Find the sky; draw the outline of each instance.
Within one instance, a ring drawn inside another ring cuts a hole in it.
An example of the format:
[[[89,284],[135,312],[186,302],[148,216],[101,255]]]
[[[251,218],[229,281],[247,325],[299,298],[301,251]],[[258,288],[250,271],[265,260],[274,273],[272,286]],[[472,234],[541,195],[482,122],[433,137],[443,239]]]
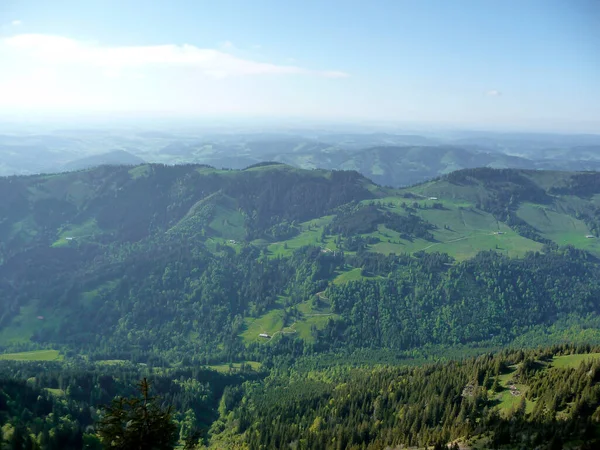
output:
[[[283,0],[0,0],[0,115],[18,117],[53,115],[132,115],[164,117],[304,118],[314,120],[383,121],[518,129],[600,132],[600,0],[393,0],[389,1]]]

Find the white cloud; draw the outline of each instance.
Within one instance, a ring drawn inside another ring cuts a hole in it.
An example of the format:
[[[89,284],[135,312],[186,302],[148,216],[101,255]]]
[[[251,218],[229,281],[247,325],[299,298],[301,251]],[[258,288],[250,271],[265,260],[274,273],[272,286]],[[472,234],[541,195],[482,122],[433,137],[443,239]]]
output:
[[[22,21],[20,20],[13,20],[11,23],[12,26],[18,26],[22,25]]]
[[[312,70],[292,65],[280,65],[255,61],[234,56],[222,50],[202,48],[187,44],[179,45],[172,44],[148,46],[105,46],[58,36],[38,34],[22,34],[3,39],[0,44],[22,56],[35,59],[44,64],[59,65],[77,65],[97,68],[104,73],[114,76],[124,70],[151,67],[166,67],[193,68],[206,75],[218,78],[236,76],[259,75],[310,75],[329,78],[343,78],[349,75],[339,71]],[[221,47],[232,48],[233,44],[226,41]]]
[[[494,89],[490,90],[488,90],[485,94],[486,96],[495,97],[500,96],[503,94],[499,91]]]

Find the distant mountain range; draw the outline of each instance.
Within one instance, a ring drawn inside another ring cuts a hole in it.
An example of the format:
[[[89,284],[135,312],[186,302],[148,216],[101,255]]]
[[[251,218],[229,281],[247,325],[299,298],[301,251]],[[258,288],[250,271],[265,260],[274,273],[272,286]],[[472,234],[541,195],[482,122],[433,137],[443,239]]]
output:
[[[457,170],[478,167],[555,170],[600,170],[600,135],[570,135],[465,132],[442,135],[423,136],[410,134],[370,133],[339,134],[313,130],[304,130],[300,133],[252,133],[196,135],[155,132],[130,133],[101,131],[61,132],[54,135],[24,136],[0,136],[0,175],[71,171],[107,164],[116,165],[132,165],[149,162],[173,165],[185,163],[206,164],[218,168],[240,169],[265,160],[280,162],[306,169],[321,168],[331,170],[356,170],[379,184],[399,187],[410,185]]]

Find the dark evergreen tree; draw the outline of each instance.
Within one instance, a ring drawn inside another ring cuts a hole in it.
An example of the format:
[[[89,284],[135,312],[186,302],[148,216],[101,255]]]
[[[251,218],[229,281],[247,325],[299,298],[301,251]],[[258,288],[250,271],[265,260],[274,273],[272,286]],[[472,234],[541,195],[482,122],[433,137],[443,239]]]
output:
[[[97,426],[97,431],[105,448],[117,450],[170,450],[174,448],[178,439],[177,427],[172,420],[171,407],[164,408],[159,403],[158,397],[149,397],[149,381],[145,378],[139,383],[140,396],[125,398],[120,397],[114,400],[111,405],[107,407],[104,415]]]

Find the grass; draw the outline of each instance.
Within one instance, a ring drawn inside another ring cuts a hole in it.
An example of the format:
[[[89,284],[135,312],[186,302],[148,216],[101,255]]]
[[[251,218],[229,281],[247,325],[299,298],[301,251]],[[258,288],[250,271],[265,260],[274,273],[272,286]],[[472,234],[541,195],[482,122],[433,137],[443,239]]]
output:
[[[45,388],[45,390],[49,392],[51,394],[56,397],[64,397],[65,395],[65,391],[61,389],[51,388]]]
[[[355,268],[345,272],[341,272],[332,282],[337,285],[346,283],[352,281],[356,281],[368,278],[361,275],[362,269],[360,268]]]
[[[32,351],[16,353],[0,354],[0,360],[25,361],[60,361],[65,358],[56,350],[38,350],[36,351]]]
[[[213,230],[217,232],[219,236],[227,239],[238,240],[240,241],[244,239],[246,233],[244,219],[243,215],[234,207],[221,206],[220,204],[215,207],[215,211],[209,226]]]
[[[523,399],[528,388],[526,385],[515,383],[515,387],[520,391],[521,395],[516,396],[511,393],[509,387],[510,383],[509,382],[513,380],[517,367],[518,366],[511,366],[509,372],[504,374],[499,375],[498,380],[499,385],[504,389],[495,395],[495,399],[499,402],[498,407],[501,413],[506,416],[512,411],[520,405],[522,399]],[[526,412],[532,412],[535,403],[526,399]]]
[[[271,336],[277,332],[282,330],[284,327],[283,315],[284,313],[283,309],[275,309],[268,312],[262,316],[257,318],[245,318],[246,330],[240,335],[245,343],[258,342],[268,342],[268,340],[258,336],[263,333],[271,335]]]
[[[27,217],[22,220],[13,224],[10,231],[9,235],[9,239],[18,239],[24,242],[28,242],[37,236],[37,232],[36,225],[32,217]]]
[[[325,328],[330,319],[335,319],[340,316],[332,313],[329,301],[327,298],[320,296],[319,306],[316,308],[312,301],[305,301],[296,305],[296,309],[301,313],[302,317],[295,322],[292,327],[297,332],[299,337],[310,343],[314,342],[314,338],[312,335],[312,327],[319,329]]]
[[[129,362],[126,360],[115,359],[111,360],[98,360],[94,362],[99,365],[118,365],[123,364]]]
[[[582,362],[587,361],[594,359],[600,359],[600,353],[590,353],[588,354],[577,354],[561,356],[554,357],[552,362],[552,366],[558,368],[577,368]]]
[[[334,314],[329,315],[316,316],[308,317],[300,321],[296,322],[294,328],[298,334],[299,337],[306,341],[310,343],[314,342],[314,338],[311,330],[313,326],[318,329],[322,329],[326,327],[330,319],[334,319],[339,316]]]
[[[132,179],[136,179],[148,177],[152,174],[152,169],[150,165],[140,165],[129,170],[129,174],[131,175]]]
[[[59,323],[52,311],[44,309],[38,305],[37,301],[33,300],[26,306],[22,306],[18,315],[14,317],[11,321],[0,330],[0,345],[24,343],[28,343],[35,332],[41,329],[55,328]]]
[[[491,214],[475,208],[475,202],[488,194],[482,186],[458,186],[442,181],[427,183],[378,199],[384,210],[403,215],[408,214],[401,205],[405,204],[412,207],[415,202],[418,206],[415,213],[423,219],[437,226],[432,232],[433,240],[401,238],[399,233],[380,225],[376,231],[362,236],[378,238],[379,242],[370,246],[369,251],[385,254],[412,254],[419,251],[446,253],[460,261],[471,258],[481,251],[493,250],[511,257],[522,257],[529,251],[541,251],[543,244],[519,235],[504,223],[500,222]],[[542,235],[561,245],[569,244],[600,255],[600,239],[587,239],[586,235],[591,234],[584,222],[545,205],[523,204],[518,211],[518,215],[540,231]],[[324,226],[331,222],[334,216],[328,216],[301,224],[301,233],[290,240],[268,244],[268,250],[272,256],[290,256],[295,249],[308,245],[314,245],[336,250],[336,236],[327,236],[323,242],[321,238]],[[338,282],[343,282],[358,278],[357,272],[341,276]],[[401,195],[409,191],[416,198],[405,198]],[[432,208],[434,202],[442,204],[442,208]],[[438,200],[429,200],[430,195]],[[373,200],[364,200],[365,205]],[[557,208],[562,211],[560,204]]]
[[[93,236],[102,232],[98,226],[95,219],[91,219],[81,224],[73,224],[58,231],[58,239],[52,245],[52,247],[60,247],[69,245],[76,240]],[[68,238],[73,238],[73,240],[66,239]]]
[[[281,334],[295,334],[308,342],[314,341],[311,330],[313,326],[319,329],[325,328],[330,318],[336,318],[340,316],[331,312],[329,300],[321,296],[318,306],[315,306],[313,302],[308,300],[295,305],[295,308],[299,314],[295,314],[296,319],[290,319],[291,324],[284,323],[284,310],[282,298],[280,301],[280,308],[273,309],[262,316],[257,318],[245,318],[246,329],[240,336],[245,343],[259,342],[263,343],[267,343],[272,340],[260,337],[259,334],[267,334],[272,337],[276,337]]]
[[[119,280],[112,280],[114,281],[109,281],[102,284],[93,290],[82,292],[80,299],[81,304],[89,309],[92,305],[93,307],[94,302],[102,293],[113,290],[118,286]]]
[[[271,257],[283,256],[284,257],[291,256],[294,250],[309,245],[320,246],[332,250],[338,250],[332,237],[326,238],[325,243],[321,241],[324,226],[330,223],[334,216],[325,216],[320,218],[299,224],[300,232],[297,236],[287,240],[270,244],[267,248]]]
[[[512,257],[522,257],[527,251],[540,251],[543,245],[520,236],[506,225],[497,221],[491,214],[473,209],[469,204],[461,201],[438,200],[444,205],[444,209],[431,209],[433,201],[422,200],[416,202],[421,205],[416,214],[438,227],[431,231],[434,237],[432,241],[416,238],[411,240],[401,238],[400,233],[389,229],[383,225],[379,225],[377,231],[362,235],[377,238],[379,242],[370,246],[369,250],[376,253],[389,254],[414,253],[420,251],[447,253],[459,261],[473,257],[482,250],[494,250]],[[327,236],[323,243],[321,239],[324,226],[330,223],[334,216],[328,216],[301,224],[301,233],[293,238],[268,245],[270,256],[290,256],[295,249],[308,245],[320,246],[332,250],[338,250],[335,244],[336,236]],[[380,199],[384,209],[397,214],[406,215],[401,203],[413,204],[413,200],[408,201],[401,197],[390,196]],[[342,275],[336,282],[341,283],[360,278],[358,271]]]
[[[536,228],[545,237],[553,241],[562,246],[569,245],[600,255],[600,240],[595,238],[589,239],[585,237],[591,234],[590,230],[584,222],[569,215],[564,213],[557,212],[554,207],[525,203],[519,207],[517,212],[518,216]]]
[[[209,365],[208,367],[211,369],[221,373],[227,373],[231,371],[231,370],[235,371],[240,369],[242,364],[246,364],[250,366],[253,370],[258,371],[262,368],[261,363],[254,361],[245,361],[242,363],[220,364],[221,365]]]
[[[380,242],[371,246],[370,251],[386,254],[395,253],[407,253],[411,254],[419,251],[447,253],[458,260],[468,259],[485,250],[492,250],[500,252],[512,257],[521,257],[528,251],[538,251],[542,248],[541,244],[523,237],[519,235],[503,223],[497,221],[491,214],[473,209],[464,207],[462,203],[456,204],[450,201],[442,202],[445,209],[417,209],[417,215],[438,227],[431,231],[435,240],[431,241],[418,238],[410,240],[401,238],[399,233],[380,224],[377,231],[368,235],[377,238]],[[392,201],[388,198],[395,206],[385,208],[393,212],[403,214],[402,210]]]
[[[520,391],[521,395],[516,396],[511,393],[509,387],[511,381],[513,381],[518,366],[510,366],[509,372],[499,375],[498,382],[503,389],[498,394],[491,394],[498,402],[498,408],[502,415],[506,416],[513,410],[518,407],[521,401],[528,389],[527,385],[515,383],[515,387]],[[594,359],[600,359],[600,353],[591,353],[587,354],[578,354],[559,356],[554,357],[551,364],[540,362],[544,367],[540,370],[547,370],[548,367],[552,367],[564,369],[567,368],[577,368],[582,362]],[[526,399],[526,412],[530,413],[536,403]]]

